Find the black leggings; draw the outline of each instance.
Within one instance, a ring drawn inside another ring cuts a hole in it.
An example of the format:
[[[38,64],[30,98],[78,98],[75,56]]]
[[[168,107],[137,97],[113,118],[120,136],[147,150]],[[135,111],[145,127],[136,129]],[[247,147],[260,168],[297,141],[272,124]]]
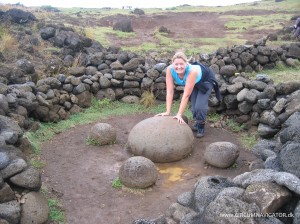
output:
[[[193,116],[197,123],[204,124],[206,119],[208,108],[208,101],[213,87],[212,83],[207,81],[208,82],[199,82],[195,84],[194,88],[190,97],[192,108],[191,108]]]

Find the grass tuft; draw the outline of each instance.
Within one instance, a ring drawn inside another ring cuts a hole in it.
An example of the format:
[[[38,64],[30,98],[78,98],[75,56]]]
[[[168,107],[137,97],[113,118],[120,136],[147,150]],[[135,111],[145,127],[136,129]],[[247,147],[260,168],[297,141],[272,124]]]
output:
[[[86,144],[89,145],[100,146],[101,144],[101,142],[100,141],[89,136],[86,141]]]
[[[50,210],[49,220],[52,221],[53,221],[59,224],[63,224],[64,222],[64,213],[61,208],[61,206],[57,199],[48,199],[48,203]]]
[[[227,121],[225,122],[227,126],[229,129],[230,130],[233,132],[237,133],[243,130],[244,129],[244,125],[243,124],[241,125],[233,120],[231,119],[227,119]]]
[[[3,32],[0,37],[1,42],[0,43],[0,51],[4,53],[6,53],[10,52],[14,50],[16,50],[17,46],[17,42],[15,38],[11,35],[5,32]]]
[[[223,115],[215,113],[209,113],[208,116],[208,118],[207,118],[209,122],[213,122],[213,123],[223,120]]]
[[[39,142],[40,137],[39,137],[37,133],[33,132],[26,132],[23,136],[23,137],[28,139],[28,140],[31,145],[32,150],[35,155],[39,155],[41,152],[41,148]]]
[[[257,145],[258,139],[258,138],[256,134],[254,133],[243,133],[240,138],[240,141],[244,148],[248,150],[251,150],[256,143]]]
[[[30,160],[30,164],[34,167],[38,169],[41,169],[46,166],[46,163],[40,160],[42,159],[39,158],[31,158]]]
[[[152,91],[147,91],[143,92],[143,93],[141,97],[140,103],[145,107],[148,108],[153,106],[154,104],[155,106],[155,97]]]
[[[121,182],[120,178],[118,177],[112,181],[112,187],[116,189],[122,188],[123,184]]]

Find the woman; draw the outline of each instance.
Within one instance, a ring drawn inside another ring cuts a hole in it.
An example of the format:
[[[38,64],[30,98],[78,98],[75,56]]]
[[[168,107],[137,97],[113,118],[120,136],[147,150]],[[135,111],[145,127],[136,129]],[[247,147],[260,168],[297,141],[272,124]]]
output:
[[[192,131],[197,131],[196,137],[200,138],[204,136],[204,130],[206,117],[208,109],[208,100],[211,93],[213,86],[216,92],[216,96],[220,101],[220,95],[218,85],[213,71],[209,68],[199,63],[191,64],[188,63],[188,60],[184,53],[178,52],[173,56],[172,60],[172,64],[167,67],[166,74],[166,87],[167,91],[166,100],[166,112],[155,115],[156,116],[166,116],[170,115],[174,93],[174,84],[185,86],[180,105],[177,115],[173,117],[177,119],[180,124],[185,123],[182,117],[190,98],[192,109],[191,107],[193,117],[196,121]]]
[[[298,18],[297,19],[294,26],[292,27],[294,28],[293,33],[293,37],[297,38],[300,34],[300,17]]]

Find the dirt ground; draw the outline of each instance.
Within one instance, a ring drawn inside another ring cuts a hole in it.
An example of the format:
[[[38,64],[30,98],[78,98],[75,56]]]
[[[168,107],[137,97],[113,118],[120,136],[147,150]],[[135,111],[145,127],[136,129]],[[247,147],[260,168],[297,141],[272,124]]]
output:
[[[75,127],[57,135],[50,141],[43,144],[42,149],[42,158],[47,164],[42,174],[43,182],[47,187],[50,193],[61,199],[68,224],[90,224],[94,223],[119,224],[129,224],[137,218],[146,218],[153,219],[163,214],[181,193],[192,190],[196,181],[203,176],[218,175],[228,177],[234,177],[239,174],[248,171],[248,163],[255,159],[254,155],[241,148],[239,157],[235,166],[227,169],[221,169],[208,166],[204,161],[203,156],[205,148],[211,143],[218,141],[228,141],[239,145],[236,135],[225,130],[207,127],[205,137],[201,139],[196,139],[192,155],[178,162],[156,164],[159,171],[159,178],[154,186],[142,191],[126,189],[116,189],[112,187],[112,181],[118,177],[119,169],[123,162],[131,156],[126,150],[127,139],[131,129],[139,122],[154,115],[148,114],[140,114],[136,115],[123,116],[97,121],[111,124],[117,131],[117,139],[116,144],[107,146],[94,146],[85,144],[90,128],[96,123]]]
[[[138,16],[134,15],[130,16],[132,27],[136,35],[134,38],[120,38],[114,35],[109,35],[110,42],[117,46],[135,46],[146,42],[159,44],[159,40],[155,37],[154,33],[162,26],[166,27],[170,32],[168,36],[172,40],[188,38],[190,39],[207,38],[225,38],[225,35],[231,33],[236,34],[236,30],[228,30],[224,24],[228,21],[220,16],[224,15],[247,16],[262,15],[269,16],[273,13],[268,10],[244,10],[242,11],[229,11],[225,13],[203,12],[170,12],[163,14],[147,14]],[[240,38],[245,40],[254,41],[274,32],[274,30],[264,29],[258,26],[255,30],[251,29],[244,31],[246,32],[239,33]],[[100,19],[97,23],[97,25],[111,27],[117,22],[125,18],[126,16],[118,14]],[[198,42],[192,44],[196,47],[200,46],[204,43]]]
[[[229,19],[222,18],[223,15],[244,16],[251,16],[258,15],[271,16],[274,12],[267,10],[244,10],[242,11],[229,11],[225,13],[207,12],[173,12],[139,15],[126,15],[118,14],[102,18],[92,15],[84,15],[84,17],[72,17],[61,14],[59,14],[50,20],[63,21],[66,23],[84,27],[112,27],[115,23],[124,19],[125,18],[130,18],[132,27],[135,33],[135,36],[131,38],[125,38],[114,35],[108,35],[107,38],[112,46],[127,47],[140,45],[144,43],[154,43],[159,44],[159,40],[155,37],[155,33],[162,25],[170,31],[168,37],[176,42],[185,38],[191,39],[206,38],[224,38],[226,34],[238,34],[241,39],[245,39],[250,41],[254,41],[274,32],[274,30],[265,29],[262,27],[257,27],[238,33],[234,30],[230,30],[226,28],[225,24]],[[198,47],[204,44],[198,41],[193,43],[193,46]]]

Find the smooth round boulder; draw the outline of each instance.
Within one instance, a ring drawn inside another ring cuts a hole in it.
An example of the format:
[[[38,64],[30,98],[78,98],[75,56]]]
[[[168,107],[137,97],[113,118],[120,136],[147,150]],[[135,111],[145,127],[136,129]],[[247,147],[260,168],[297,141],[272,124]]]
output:
[[[172,162],[180,160],[184,158],[191,153],[192,149],[193,149],[194,137],[193,133],[190,127],[186,124],[179,124],[179,122],[171,116],[158,116],[156,117],[151,117],[144,120],[135,125],[130,132],[128,138],[128,151],[132,153],[136,156],[143,156],[149,159],[154,162],[162,163],[167,162]]]
[[[104,145],[111,144],[115,143],[116,139],[116,131],[110,124],[106,123],[96,123],[91,129],[88,137],[95,141],[98,145]]]
[[[21,214],[21,224],[36,223],[45,223],[48,219],[50,213],[50,209],[48,205],[48,202],[44,195],[38,192],[30,192],[25,195],[21,198],[26,202],[22,204],[21,205],[22,209]]]
[[[158,176],[158,172],[156,167],[154,163],[150,160],[144,157],[140,156],[136,156],[130,158],[126,160],[120,168],[119,172],[119,176],[121,183],[127,187],[134,188],[146,188],[152,186],[156,181]]]
[[[239,155],[239,153],[238,146],[230,142],[214,142],[216,143],[211,143],[206,149],[204,155],[205,161],[209,164],[219,168],[225,168],[229,167],[234,164]]]

